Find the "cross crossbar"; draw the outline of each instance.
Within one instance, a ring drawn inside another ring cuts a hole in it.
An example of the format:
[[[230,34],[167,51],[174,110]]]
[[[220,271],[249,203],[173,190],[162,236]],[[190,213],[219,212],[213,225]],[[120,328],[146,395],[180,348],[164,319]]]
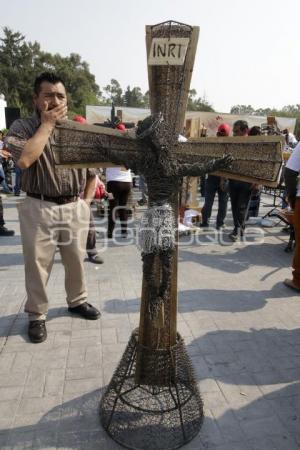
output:
[[[194,139],[185,143],[178,143],[173,146],[172,152],[175,158],[186,163],[201,162],[205,163],[214,158],[220,158],[225,154],[230,154],[235,158],[231,168],[217,173],[228,178],[237,179],[260,184],[271,187],[277,186],[282,162],[282,149],[284,138],[277,136],[250,136],[248,137],[204,138]],[[57,125],[52,141],[56,164],[63,167],[108,167],[114,164],[104,159],[106,150],[123,152],[134,158],[138,159],[140,154],[149,150],[146,144],[137,140],[132,132],[122,133],[120,131],[98,126],[85,125],[69,121],[65,121]]]

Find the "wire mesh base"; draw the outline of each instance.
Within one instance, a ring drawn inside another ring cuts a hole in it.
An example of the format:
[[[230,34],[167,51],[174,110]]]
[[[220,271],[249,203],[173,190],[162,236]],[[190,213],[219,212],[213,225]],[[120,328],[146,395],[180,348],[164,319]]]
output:
[[[176,345],[166,350],[145,348],[138,345],[138,330],[134,330],[121,360],[101,401],[100,408],[100,416],[103,427],[114,440],[123,446],[130,449],[169,450],[178,448],[190,441],[200,430],[203,419],[203,405],[197,385],[190,360],[182,338],[178,334]]]

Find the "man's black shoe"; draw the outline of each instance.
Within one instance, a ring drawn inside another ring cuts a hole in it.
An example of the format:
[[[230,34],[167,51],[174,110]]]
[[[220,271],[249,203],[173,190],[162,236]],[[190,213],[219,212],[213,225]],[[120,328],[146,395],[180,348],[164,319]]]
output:
[[[45,320],[35,320],[29,322],[28,331],[28,335],[31,342],[36,343],[40,343],[46,340],[47,336],[47,332],[45,324]]]
[[[237,234],[231,233],[230,235],[229,233],[229,238],[234,242],[238,241],[239,237]]]
[[[0,236],[14,236],[15,233],[14,230],[9,230],[4,226],[0,226]]]
[[[84,303],[76,307],[71,308],[71,307],[68,308],[69,312],[80,315],[81,316],[86,319],[91,320],[97,320],[101,315],[100,311],[87,302]]]
[[[200,228],[209,228],[209,224],[207,222],[203,222],[200,224]]]
[[[238,241],[240,233],[239,232],[237,229],[235,229],[229,234],[229,238],[234,242]]]
[[[88,260],[93,263],[96,264],[103,264],[104,262],[103,258],[98,253],[94,254],[88,253]]]

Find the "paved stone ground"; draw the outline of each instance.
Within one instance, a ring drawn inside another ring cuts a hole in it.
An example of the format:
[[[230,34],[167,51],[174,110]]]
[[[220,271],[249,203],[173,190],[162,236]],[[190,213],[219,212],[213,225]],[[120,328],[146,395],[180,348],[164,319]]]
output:
[[[187,450],[197,449],[232,450],[291,450],[300,448],[300,298],[284,287],[281,280],[290,275],[291,255],[284,252],[287,237],[280,226],[263,230],[266,234],[249,237],[248,245],[230,244],[226,236],[220,243],[213,232],[203,232],[192,242],[188,237],[182,238],[179,255],[179,330],[183,336],[193,361],[205,406],[205,421],[200,434],[186,446]],[[130,241],[111,244],[104,251],[105,264],[98,266],[86,262],[90,301],[102,309],[102,320],[89,322],[69,315],[66,309],[62,266],[57,255],[49,285],[50,310],[47,325],[49,335],[47,341],[37,345],[29,343],[26,336],[27,321],[23,309],[25,297],[22,253],[16,207],[21,198],[9,197],[4,200],[7,226],[16,230],[16,237],[0,239],[0,449],[119,449],[100,427],[98,416],[98,405],[103,389],[109,381],[133,329],[138,325],[141,282],[141,265],[138,251]],[[104,241],[98,238],[98,247],[104,246]],[[102,225],[98,220],[99,231]]]

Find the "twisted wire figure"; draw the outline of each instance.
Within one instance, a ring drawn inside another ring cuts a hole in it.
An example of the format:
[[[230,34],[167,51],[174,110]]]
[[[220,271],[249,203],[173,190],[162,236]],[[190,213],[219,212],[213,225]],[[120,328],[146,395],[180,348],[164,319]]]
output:
[[[171,148],[176,144],[177,137],[167,126],[161,114],[148,117],[141,122],[136,131],[136,137],[145,143],[146,147],[141,145],[141,152],[133,157],[130,153],[113,150],[105,150],[105,156],[114,163],[121,163],[133,170],[144,175],[148,188],[148,208],[141,221],[138,238],[143,264],[143,274],[147,283],[149,295],[149,313],[152,320],[157,319],[158,312],[168,296],[171,284],[171,272],[173,253],[175,245],[177,219],[172,205],[176,205],[178,195],[184,176],[192,176],[197,177],[208,173],[229,167],[233,159],[229,154],[217,160],[213,160],[206,164],[198,163],[190,164],[180,163],[172,154]],[[162,269],[160,286],[156,284],[155,259],[158,255]]]

